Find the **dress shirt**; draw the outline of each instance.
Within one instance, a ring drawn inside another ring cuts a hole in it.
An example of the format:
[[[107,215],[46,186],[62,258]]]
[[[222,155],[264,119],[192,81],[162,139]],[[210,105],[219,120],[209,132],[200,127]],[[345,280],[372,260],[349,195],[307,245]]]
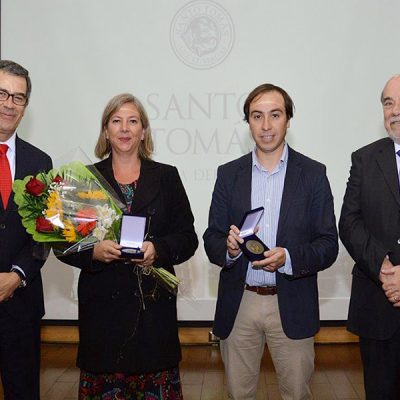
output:
[[[6,155],[9,162],[11,173],[12,181],[14,181],[15,175],[15,170],[16,140],[16,134],[14,131],[14,134],[5,142],[1,142],[0,140],[0,144],[5,144],[9,147],[8,148]]]
[[[252,153],[252,172],[251,199],[252,209],[260,207],[264,207],[264,212],[259,224],[259,229],[257,236],[271,249],[276,247],[276,240],[282,196],[287,167],[288,155],[288,145],[285,143],[281,158],[278,164],[274,170],[270,172],[265,169],[258,161],[255,148]],[[246,279],[246,283],[252,286],[272,286],[276,285],[276,281],[275,272],[272,273],[261,269],[257,270],[252,268],[252,263],[249,262]],[[286,263],[277,271],[292,275],[292,267],[289,252],[285,248],[286,258]]]
[[[399,178],[399,184],[400,182],[400,157],[397,153],[399,150],[400,152],[400,144],[396,143],[394,143],[396,161],[397,165],[397,169]]]

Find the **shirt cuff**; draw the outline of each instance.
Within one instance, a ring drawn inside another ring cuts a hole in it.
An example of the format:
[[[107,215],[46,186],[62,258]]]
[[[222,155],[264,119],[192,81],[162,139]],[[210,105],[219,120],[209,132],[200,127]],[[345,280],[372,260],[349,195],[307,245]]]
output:
[[[284,248],[286,256],[286,260],[284,265],[278,269],[279,272],[288,275],[293,275],[292,265],[290,255],[287,249],[285,248]]]
[[[228,266],[232,265],[242,254],[242,252],[241,252],[235,257],[231,258],[227,250],[226,255],[226,264],[224,265]]]
[[[16,269],[20,271],[23,275],[26,279],[26,275],[25,273],[20,267],[16,265],[12,265],[12,269]]]

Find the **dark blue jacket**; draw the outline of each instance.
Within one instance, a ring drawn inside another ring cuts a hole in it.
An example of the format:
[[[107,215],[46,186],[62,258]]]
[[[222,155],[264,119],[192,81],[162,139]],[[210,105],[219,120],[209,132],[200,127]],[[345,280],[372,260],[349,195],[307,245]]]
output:
[[[276,279],[280,316],[285,334],[290,338],[297,339],[313,336],[319,329],[319,312],[317,278],[317,273],[333,264],[338,254],[338,240],[334,212],[333,199],[324,166],[289,148],[287,168],[280,210],[276,246],[287,248],[290,254],[293,270],[293,277],[277,272]],[[251,153],[219,167],[216,185],[214,189],[209,218],[209,226],[204,235],[205,250],[211,262],[222,267],[220,277],[214,327],[214,333],[223,339],[228,337],[232,329],[243,294],[248,264],[248,260],[243,254],[231,266],[226,266],[226,240],[230,225],[239,226],[245,212],[251,209],[251,192],[252,158]]]

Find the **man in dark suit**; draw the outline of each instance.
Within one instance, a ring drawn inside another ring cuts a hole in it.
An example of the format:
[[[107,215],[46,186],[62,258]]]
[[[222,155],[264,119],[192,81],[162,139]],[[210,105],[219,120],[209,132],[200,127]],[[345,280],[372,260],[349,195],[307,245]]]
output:
[[[285,141],[286,132],[293,114],[293,102],[287,93],[279,87],[269,84],[263,84],[254,89],[247,98],[244,105],[245,119],[249,124],[255,146],[253,152],[220,167],[214,189],[209,218],[209,226],[204,235],[205,248],[211,262],[222,267],[220,277],[214,328],[214,334],[221,338],[221,351],[226,373],[229,395],[234,399],[255,399],[261,359],[266,341],[275,366],[283,399],[311,399],[309,384],[314,367],[313,337],[319,329],[319,315],[317,277],[317,272],[332,265],[337,256],[338,247],[332,195],[323,165],[291,149]],[[247,211],[261,206],[265,209],[257,234],[271,250],[264,251],[262,260],[251,262],[241,251],[239,245],[243,243],[238,226]]]
[[[38,252],[30,236],[22,225],[11,189],[12,180],[23,178],[51,168],[51,160],[48,155],[16,136],[16,130],[23,116],[28,103],[31,90],[31,82],[27,70],[12,61],[0,60],[0,67],[0,234],[0,372],[6,400],[34,400],[39,399],[40,345],[40,320],[44,313],[43,294],[40,270],[44,262],[43,257],[37,259],[33,255]]]
[[[367,400],[400,400],[400,239],[400,201],[399,180],[400,158],[400,74],[388,80],[381,95],[384,115],[384,124],[389,136],[363,147],[352,154],[352,165],[342,208],[339,226],[341,240],[355,262],[348,319],[348,330],[360,336],[360,347],[364,370],[364,384]]]

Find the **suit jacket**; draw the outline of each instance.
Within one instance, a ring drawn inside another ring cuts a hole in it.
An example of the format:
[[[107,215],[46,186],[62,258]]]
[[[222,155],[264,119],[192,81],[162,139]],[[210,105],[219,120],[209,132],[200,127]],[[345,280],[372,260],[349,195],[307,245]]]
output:
[[[400,326],[400,310],[395,308],[387,299],[382,288],[379,279],[380,269],[385,256],[389,255],[390,261],[395,265],[400,264],[400,201],[399,182],[393,142],[390,138],[384,138],[368,145],[358,150],[352,154],[352,165],[342,208],[339,224],[340,237],[347,250],[355,262],[352,274],[353,278],[348,320],[348,329],[355,334],[368,338],[380,340],[389,339]]]
[[[0,304],[9,314],[16,318],[25,320],[40,319],[44,314],[44,308],[42,284],[40,270],[45,260],[41,257],[37,258],[32,255],[37,254],[40,246],[36,245],[21,223],[21,219],[18,213],[18,208],[14,201],[14,193],[12,193],[9,199],[7,208],[5,210],[0,200],[0,272],[9,272],[12,265],[17,265],[26,273],[27,286],[16,290],[13,297],[5,303]],[[41,171],[48,171],[53,166],[49,156],[37,148],[21,139],[17,135],[16,142],[16,160],[15,179],[22,179],[28,175],[35,175]]]
[[[78,284],[80,341],[78,353],[78,366],[84,370],[101,373],[106,372],[142,373],[158,371],[177,366],[181,358],[177,321],[176,296],[172,295],[163,288],[156,288],[156,281],[150,276],[143,275],[140,289],[133,264],[118,261],[107,264],[92,260],[92,250],[59,259],[69,264],[82,268]],[[151,222],[147,227],[149,240],[154,244],[158,257],[154,265],[168,270],[174,274],[173,265],[183,263],[193,255],[198,245],[197,237],[193,226],[194,220],[185,191],[176,168],[168,165],[142,159],[140,174],[133,200],[131,215],[151,217]],[[113,174],[111,157],[96,164],[98,170],[119,195],[121,202],[125,201]],[[141,290],[143,294],[145,306],[141,302]]]
[[[280,315],[284,332],[288,337],[297,339],[313,336],[319,329],[319,313],[317,279],[317,272],[330,266],[335,261],[338,251],[338,243],[331,190],[322,164],[312,160],[289,148],[288,162],[280,211],[276,245],[288,249],[292,261],[293,277],[276,272],[276,281]],[[251,209],[252,153],[219,167],[209,215],[209,226],[204,235],[205,248],[210,261],[222,267],[220,277],[214,327],[214,333],[223,339],[229,336],[235,320],[244,290],[246,276],[249,260],[243,255],[232,264],[226,267],[226,239],[230,224],[239,225],[245,212]]]

